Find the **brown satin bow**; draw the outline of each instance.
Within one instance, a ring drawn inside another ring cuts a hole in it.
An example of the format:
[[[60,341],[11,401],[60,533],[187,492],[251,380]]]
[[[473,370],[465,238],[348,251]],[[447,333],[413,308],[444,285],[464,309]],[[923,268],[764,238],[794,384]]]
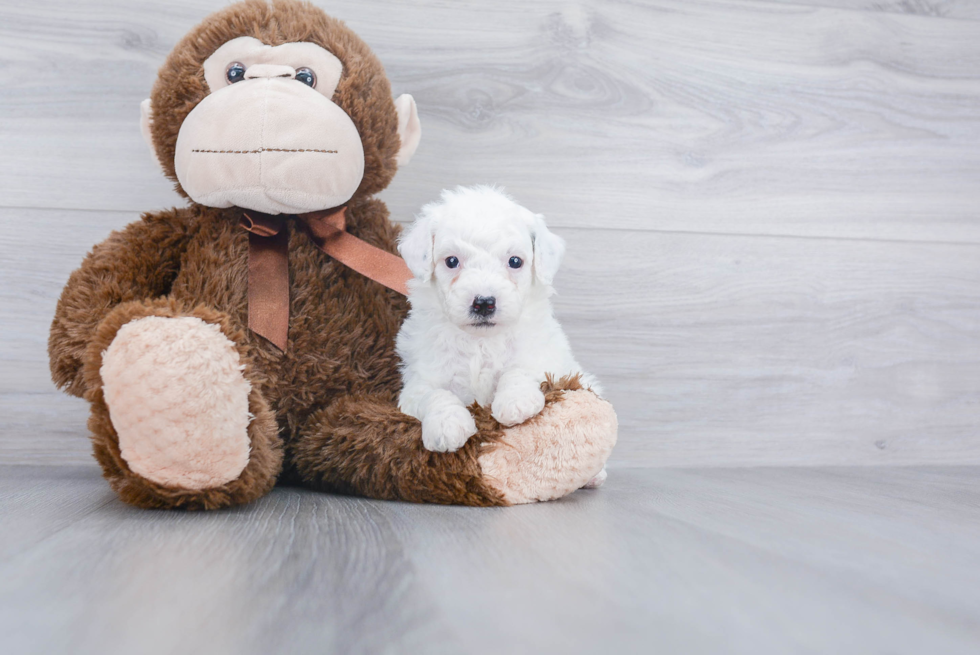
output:
[[[240,223],[249,233],[248,323],[250,329],[271,342],[285,353],[287,345],[289,314],[288,233],[283,227],[288,215],[272,215],[246,209]],[[332,209],[295,215],[298,225],[303,227],[314,244],[333,259],[377,282],[407,296],[407,281],[413,276],[404,261],[399,257],[369,244],[346,232],[346,206]]]

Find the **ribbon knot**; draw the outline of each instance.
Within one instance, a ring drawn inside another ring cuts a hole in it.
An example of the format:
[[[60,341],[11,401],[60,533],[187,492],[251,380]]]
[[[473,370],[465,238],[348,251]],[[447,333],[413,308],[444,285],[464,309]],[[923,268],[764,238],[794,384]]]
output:
[[[253,234],[263,237],[269,237],[277,235],[281,231],[284,220],[282,216],[278,215],[263,214],[249,211],[243,214],[240,225]]]
[[[248,325],[251,330],[270,341],[282,351],[286,352],[288,339],[289,307],[288,231],[284,229],[286,219],[292,217],[319,249],[335,260],[379,283],[407,296],[407,281],[413,276],[404,261],[399,257],[358,239],[346,231],[346,205],[338,208],[295,215],[272,215],[246,209],[240,223],[249,233]]]

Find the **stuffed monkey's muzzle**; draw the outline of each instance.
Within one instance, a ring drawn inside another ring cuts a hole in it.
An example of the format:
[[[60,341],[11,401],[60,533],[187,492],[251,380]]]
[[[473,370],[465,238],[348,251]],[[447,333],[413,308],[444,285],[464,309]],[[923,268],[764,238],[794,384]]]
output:
[[[204,98],[188,115],[181,126],[175,148],[175,170],[181,186],[192,200],[203,205],[222,208],[236,206],[271,214],[311,212],[338,206],[348,201],[359,186],[364,172],[364,155],[359,134],[351,118],[331,100],[297,80],[281,76],[249,78],[222,88]]]

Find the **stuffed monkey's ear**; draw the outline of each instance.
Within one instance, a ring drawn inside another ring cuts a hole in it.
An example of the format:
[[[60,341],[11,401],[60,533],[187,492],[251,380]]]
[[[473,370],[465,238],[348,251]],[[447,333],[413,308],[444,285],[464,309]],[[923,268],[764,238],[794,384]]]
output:
[[[545,224],[542,215],[535,215],[533,220],[532,235],[534,252],[533,263],[534,273],[537,280],[546,285],[551,285],[560,266],[565,252],[565,243],[563,239],[549,230]]]
[[[421,126],[418,116],[416,104],[412,96],[404,93],[395,100],[395,105],[398,118],[398,132],[401,142],[401,146],[396,158],[397,165],[402,166],[408,163],[414,154],[419,144],[421,136]]]
[[[140,130],[143,138],[150,150],[157,164],[162,166],[159,160],[155,147],[153,143],[150,129],[152,122],[152,107],[150,99],[146,99],[140,103],[141,114],[140,125]]]
[[[433,270],[433,218],[424,212],[401,237],[399,241],[398,249],[409,268],[415,277],[424,282],[431,280]]]

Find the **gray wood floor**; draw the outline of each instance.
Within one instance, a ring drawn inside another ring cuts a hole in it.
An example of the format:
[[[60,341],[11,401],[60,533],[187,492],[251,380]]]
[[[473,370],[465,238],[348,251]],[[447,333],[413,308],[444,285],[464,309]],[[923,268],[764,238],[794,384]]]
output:
[[[153,512],[128,509],[112,495],[94,467],[0,467],[0,650],[9,655],[25,653],[544,653],[977,653],[980,648],[980,467],[622,469],[612,472],[606,487],[542,505],[490,510],[406,505],[280,489],[252,506],[215,513]]]

